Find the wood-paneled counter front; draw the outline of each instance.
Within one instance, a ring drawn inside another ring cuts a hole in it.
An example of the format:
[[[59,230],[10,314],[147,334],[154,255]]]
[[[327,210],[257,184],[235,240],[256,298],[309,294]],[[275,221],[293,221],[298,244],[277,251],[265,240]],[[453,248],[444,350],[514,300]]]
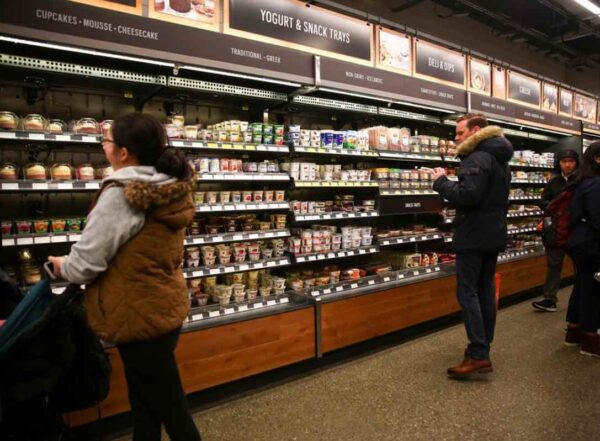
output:
[[[306,308],[265,317],[194,331],[182,332],[176,352],[181,376],[186,393],[194,392],[311,358],[315,356],[315,333],[314,310],[308,305]],[[108,398],[97,407],[67,415],[68,424],[75,426],[128,411],[129,407],[123,365],[116,348],[109,348],[109,352],[113,370],[111,377],[111,388]]]
[[[458,312],[459,308],[456,298],[456,276],[451,276],[402,286],[396,288],[332,302],[324,302],[321,308],[321,319],[322,329],[321,350],[325,353],[376,337]],[[505,297],[543,285],[546,272],[546,257],[540,256],[497,265],[497,271],[501,276],[501,297]],[[563,273],[564,278],[573,276],[572,262],[566,258]]]

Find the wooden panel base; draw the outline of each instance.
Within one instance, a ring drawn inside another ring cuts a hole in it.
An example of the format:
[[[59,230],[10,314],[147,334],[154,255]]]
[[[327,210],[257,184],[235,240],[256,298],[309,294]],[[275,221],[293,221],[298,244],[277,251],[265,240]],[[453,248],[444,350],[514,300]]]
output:
[[[445,316],[458,311],[459,307],[455,297],[456,283],[455,276],[438,279],[330,303],[322,304],[322,352],[327,352],[421,323],[439,317]]]
[[[176,352],[180,372],[185,391],[190,393],[304,360],[315,356],[315,333],[314,312],[312,307],[300,310],[266,317],[182,334]],[[67,420],[71,427],[91,422],[97,419],[129,411],[129,405],[123,365],[116,348],[110,348],[109,352],[113,369],[111,380],[111,390],[107,399],[101,403],[99,407],[69,414]]]
[[[402,287],[322,305],[322,351],[329,352],[353,344],[458,312],[459,308],[456,298],[456,278],[453,276]],[[544,285],[546,270],[546,257],[537,257],[498,265],[497,271],[501,276],[501,296],[508,296]],[[574,273],[570,260],[566,258],[562,277],[569,277]]]

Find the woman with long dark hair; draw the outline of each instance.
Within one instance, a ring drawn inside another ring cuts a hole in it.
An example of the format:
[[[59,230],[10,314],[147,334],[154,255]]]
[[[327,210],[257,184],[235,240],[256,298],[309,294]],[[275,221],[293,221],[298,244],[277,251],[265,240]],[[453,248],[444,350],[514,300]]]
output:
[[[103,340],[116,344],[124,364],[134,422],[133,441],[160,441],[162,424],[173,441],[199,441],[200,437],[190,414],[180,379],[174,353],[182,324],[189,310],[186,284],[181,269],[185,228],[193,219],[195,212],[192,194],[192,172],[183,153],[166,147],[166,137],[160,122],[147,114],[130,114],[115,120],[111,133],[101,141],[104,152],[114,171],[102,184],[80,240],[66,257],[50,257],[56,275],[72,283],[87,285],[84,300],[88,320],[92,328]]]
[[[570,302],[567,317],[569,324],[566,341],[572,343],[581,342],[581,354],[600,357],[600,336],[597,332],[599,327],[600,307],[600,282],[595,280],[594,275],[600,268],[600,142],[594,142],[584,153],[581,168],[582,181],[578,186],[573,197],[570,213],[571,225],[571,232],[567,246],[567,252],[572,258],[576,266],[577,287],[574,291]]]

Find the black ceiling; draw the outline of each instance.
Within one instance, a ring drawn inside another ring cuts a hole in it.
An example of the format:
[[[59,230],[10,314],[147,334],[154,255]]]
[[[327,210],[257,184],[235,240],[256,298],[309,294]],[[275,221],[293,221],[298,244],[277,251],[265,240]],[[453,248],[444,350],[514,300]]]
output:
[[[572,0],[431,0],[442,7],[438,11],[438,16],[468,16],[489,26],[493,34],[513,41],[517,44],[527,44],[531,50],[542,52],[578,70],[589,68],[597,68],[600,64],[600,19],[589,12]],[[425,1],[423,0],[397,0],[389,3],[391,11],[400,12]],[[600,5],[598,0],[591,0]]]

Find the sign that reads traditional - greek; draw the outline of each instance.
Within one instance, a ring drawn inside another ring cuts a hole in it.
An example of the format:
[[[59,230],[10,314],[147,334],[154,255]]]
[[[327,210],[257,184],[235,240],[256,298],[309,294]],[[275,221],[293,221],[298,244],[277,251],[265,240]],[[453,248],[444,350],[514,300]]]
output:
[[[463,54],[420,40],[415,39],[415,67],[414,72],[417,77],[439,81],[449,85],[465,88],[466,58]]]
[[[508,71],[508,99],[517,102],[539,108],[541,103],[541,82],[533,78],[510,71]]]
[[[306,2],[294,0],[229,0],[229,29],[261,35],[270,38],[324,51],[369,61],[371,60],[371,48],[373,28],[362,21],[347,17],[319,7],[307,5]]]

